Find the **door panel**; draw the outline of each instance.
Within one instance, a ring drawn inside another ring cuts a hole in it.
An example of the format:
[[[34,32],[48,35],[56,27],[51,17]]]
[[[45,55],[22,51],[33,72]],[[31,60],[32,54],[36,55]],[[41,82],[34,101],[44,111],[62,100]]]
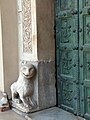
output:
[[[76,9],[74,8],[78,5],[75,6],[75,4],[76,4],[74,0],[60,0],[60,10],[65,11],[63,10],[67,10]]]
[[[56,9],[56,36],[57,42],[56,40],[57,48],[57,76],[58,80],[57,84],[58,88],[58,106],[62,107],[62,108],[72,112],[75,113],[77,113],[79,104],[78,95],[78,30],[78,25],[77,16],[78,18],[77,11],[77,2],[73,0],[58,0],[60,1],[56,1],[57,6]]]
[[[56,35],[57,55],[57,73],[58,101],[58,106],[62,108],[72,112],[79,115],[83,116],[88,119],[90,119],[90,0],[56,0]]]
[[[90,118],[90,0],[80,0],[79,3],[80,1],[79,18],[80,29],[79,32],[79,54],[80,68],[79,66],[80,70],[80,107],[81,115],[87,117],[85,118]]]

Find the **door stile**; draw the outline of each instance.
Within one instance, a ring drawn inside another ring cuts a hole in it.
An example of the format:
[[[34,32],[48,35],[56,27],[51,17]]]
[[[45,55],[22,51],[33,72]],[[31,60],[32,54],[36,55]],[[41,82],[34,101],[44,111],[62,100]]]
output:
[[[69,1],[63,0],[57,0],[56,3],[57,3],[56,12],[56,35],[57,59],[57,77],[58,95],[58,106],[66,110],[73,112],[75,114],[77,114],[78,108],[79,103],[78,102],[78,67],[78,10],[77,5],[78,5],[77,1],[72,1],[72,3],[67,2]],[[67,4],[64,3],[66,2]]]
[[[80,2],[79,19],[80,26],[79,35],[80,40],[79,45],[79,51],[80,67],[80,104],[81,116],[83,116],[88,119],[90,119],[90,68],[89,70],[90,62],[90,0],[82,0],[78,1]]]
[[[83,6],[83,1],[81,0],[79,0],[79,67],[80,75],[79,73],[80,85],[79,83],[80,89],[80,115],[83,116],[84,116],[84,87],[83,74],[84,74],[83,71],[83,46],[84,48],[83,44],[84,40],[83,42],[84,38],[83,39],[84,35],[83,37],[84,32],[83,34],[84,30],[83,23],[83,8],[82,10]]]

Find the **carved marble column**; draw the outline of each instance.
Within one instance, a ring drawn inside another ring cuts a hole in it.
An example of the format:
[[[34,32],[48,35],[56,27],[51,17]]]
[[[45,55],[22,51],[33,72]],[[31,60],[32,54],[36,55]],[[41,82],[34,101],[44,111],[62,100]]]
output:
[[[20,67],[22,64],[26,64],[30,63],[34,65],[37,70],[37,73],[36,78],[34,82],[34,97],[37,102],[37,106],[38,106],[35,110],[35,111],[53,106],[56,104],[56,98],[55,79],[55,48],[54,33],[53,29],[54,25],[54,0],[17,0],[18,10],[18,29],[19,47],[19,59]]]

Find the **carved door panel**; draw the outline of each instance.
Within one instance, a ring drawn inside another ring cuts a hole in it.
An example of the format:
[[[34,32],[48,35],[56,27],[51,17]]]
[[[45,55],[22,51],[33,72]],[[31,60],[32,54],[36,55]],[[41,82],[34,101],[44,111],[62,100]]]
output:
[[[90,0],[56,0],[56,35],[57,55],[57,88],[58,94],[57,92],[58,98],[58,106],[60,106],[62,108],[85,117],[85,118],[90,119]]]
[[[90,119],[90,0],[80,0],[79,18],[79,23],[80,27],[79,32],[79,54],[80,68],[79,66],[80,70],[80,107],[81,115],[86,117],[86,118]]]
[[[78,108],[79,104],[78,93],[78,22],[77,5],[77,0],[56,0],[56,32],[57,56],[57,76],[58,80],[57,82],[58,90],[57,88],[58,94],[58,106],[64,109],[72,112],[76,114],[79,110]]]

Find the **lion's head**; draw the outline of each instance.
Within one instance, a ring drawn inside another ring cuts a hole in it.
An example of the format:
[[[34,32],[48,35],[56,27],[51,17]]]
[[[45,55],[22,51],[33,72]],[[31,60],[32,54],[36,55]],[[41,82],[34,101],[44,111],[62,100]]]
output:
[[[21,69],[21,73],[23,76],[24,77],[28,79],[34,77],[36,73],[36,67],[35,69],[34,65],[30,64],[26,64],[22,66]]]

